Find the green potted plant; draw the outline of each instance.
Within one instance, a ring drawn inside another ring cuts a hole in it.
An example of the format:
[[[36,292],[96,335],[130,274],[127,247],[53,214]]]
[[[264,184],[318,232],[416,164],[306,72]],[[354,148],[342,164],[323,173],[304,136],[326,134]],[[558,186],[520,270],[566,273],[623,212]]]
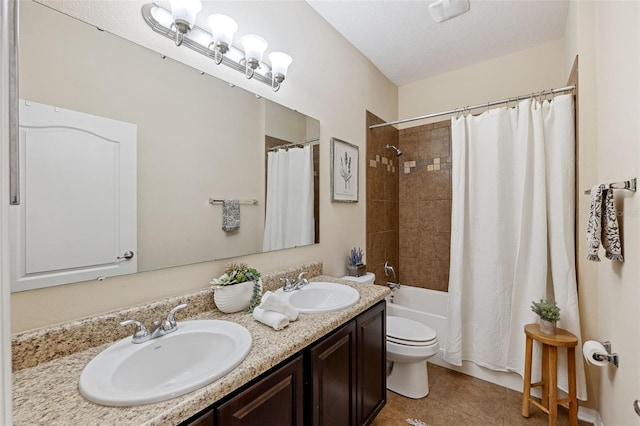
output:
[[[225,313],[229,313],[238,312],[244,310],[250,312],[259,304],[262,293],[262,284],[260,272],[244,263],[231,263],[227,267],[223,275],[214,279],[209,283],[214,285],[214,301],[218,309]]]
[[[350,250],[348,259],[347,270],[348,275],[357,277],[362,276],[366,274],[366,266],[363,261],[364,253],[360,247],[355,247]]]
[[[531,310],[540,317],[540,331],[546,334],[556,334],[556,324],[560,317],[560,310],[555,301],[541,299],[539,302],[532,301]]]

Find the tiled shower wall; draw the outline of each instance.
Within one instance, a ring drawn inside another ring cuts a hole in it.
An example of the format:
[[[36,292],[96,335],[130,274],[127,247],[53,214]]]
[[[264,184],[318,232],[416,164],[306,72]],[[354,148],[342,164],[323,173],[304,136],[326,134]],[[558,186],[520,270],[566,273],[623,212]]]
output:
[[[450,120],[399,130],[399,148],[404,152],[400,158],[399,189],[399,254],[400,283],[407,285],[443,291],[448,290],[450,247],[451,221],[451,149]]]
[[[365,259],[367,264],[367,270],[376,274],[376,284],[384,284],[387,280],[384,273],[384,261],[389,261],[397,271],[399,266],[398,213],[398,159],[393,151],[385,148],[387,144],[398,146],[398,130],[393,127],[389,126],[368,131],[367,137],[366,160],[366,243]],[[367,128],[373,124],[383,123],[384,121],[367,111]]]
[[[444,121],[402,130],[398,130],[391,126],[368,130],[366,160],[367,204],[366,208],[367,232],[366,257],[367,269],[376,274],[376,283],[383,284],[387,281],[384,271],[384,264],[388,259],[398,274],[397,281],[403,284],[443,291],[448,290],[451,222],[451,158],[450,121]],[[367,126],[384,122],[367,111]],[[384,148],[388,144],[397,146],[404,154],[397,158],[394,152]]]

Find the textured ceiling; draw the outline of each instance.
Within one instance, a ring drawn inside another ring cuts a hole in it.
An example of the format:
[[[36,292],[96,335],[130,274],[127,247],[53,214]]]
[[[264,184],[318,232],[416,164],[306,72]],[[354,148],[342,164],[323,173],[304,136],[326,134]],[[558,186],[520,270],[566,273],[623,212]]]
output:
[[[569,4],[569,0],[470,0],[470,12],[439,24],[434,22],[429,15],[428,6],[434,0],[332,0],[305,0],[352,44],[375,64],[382,73],[399,86],[411,83],[436,74],[452,70],[555,40],[563,36]]]

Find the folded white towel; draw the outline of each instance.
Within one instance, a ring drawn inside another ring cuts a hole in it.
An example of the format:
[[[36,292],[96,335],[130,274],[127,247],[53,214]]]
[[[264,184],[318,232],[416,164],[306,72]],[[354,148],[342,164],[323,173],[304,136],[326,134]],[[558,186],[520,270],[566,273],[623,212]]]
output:
[[[267,310],[261,309],[260,307],[256,307],[253,311],[253,315],[254,319],[267,325],[277,330],[281,330],[290,324],[288,318],[284,315],[278,312]]]
[[[298,316],[298,311],[286,300],[278,296],[270,291],[268,291],[263,294],[259,308],[272,311],[278,312],[285,315],[289,321],[293,321],[297,320]]]

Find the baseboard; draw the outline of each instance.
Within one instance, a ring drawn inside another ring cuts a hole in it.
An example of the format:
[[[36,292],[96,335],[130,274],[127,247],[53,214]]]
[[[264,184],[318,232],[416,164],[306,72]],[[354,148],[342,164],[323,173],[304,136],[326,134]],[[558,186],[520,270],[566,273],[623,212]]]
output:
[[[591,423],[595,426],[604,426],[602,419],[598,411],[588,408],[579,406],[578,415],[578,419],[584,422]]]

